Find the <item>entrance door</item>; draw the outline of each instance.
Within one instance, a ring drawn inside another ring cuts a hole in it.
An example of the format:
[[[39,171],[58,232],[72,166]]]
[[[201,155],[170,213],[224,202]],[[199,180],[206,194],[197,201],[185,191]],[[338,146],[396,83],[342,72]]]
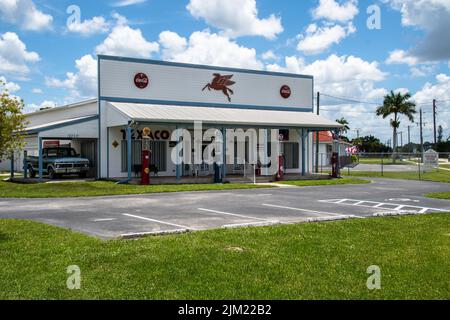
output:
[[[284,151],[285,165],[285,169],[298,169],[299,167],[299,143],[294,143],[288,142],[290,143],[284,143]]]
[[[87,176],[91,178],[93,178],[97,177],[97,142],[93,140],[88,140],[90,141],[85,141],[81,142],[81,155],[83,158],[87,158],[90,162],[90,168]]]

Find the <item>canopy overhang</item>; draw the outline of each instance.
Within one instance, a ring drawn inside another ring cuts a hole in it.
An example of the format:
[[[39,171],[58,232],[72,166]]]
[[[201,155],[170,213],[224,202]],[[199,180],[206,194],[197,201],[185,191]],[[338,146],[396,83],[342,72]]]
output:
[[[189,106],[175,106],[147,104],[108,102],[107,109],[107,119],[108,126],[125,125],[131,121],[138,122],[178,124],[184,124],[189,125],[195,122],[200,122],[210,125],[214,125],[236,127],[254,127],[277,128],[300,128],[314,130],[331,130],[343,127],[340,124],[313,113],[293,111],[265,110],[228,108],[205,107]]]

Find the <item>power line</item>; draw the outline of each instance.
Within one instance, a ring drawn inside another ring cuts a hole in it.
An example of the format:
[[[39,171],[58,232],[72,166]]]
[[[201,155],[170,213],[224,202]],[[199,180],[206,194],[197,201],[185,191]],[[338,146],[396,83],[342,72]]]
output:
[[[322,93],[321,94],[321,95],[332,98],[344,101],[347,101],[355,103],[366,104],[378,105],[382,105],[382,103],[365,101],[358,100],[357,98],[344,97],[340,97],[326,94]]]

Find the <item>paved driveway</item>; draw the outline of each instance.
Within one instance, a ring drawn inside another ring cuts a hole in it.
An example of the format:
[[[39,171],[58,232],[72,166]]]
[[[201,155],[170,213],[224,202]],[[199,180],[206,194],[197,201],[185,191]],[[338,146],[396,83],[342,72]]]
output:
[[[29,219],[67,228],[104,239],[123,237],[132,237],[141,235],[202,230],[210,229],[268,225],[282,223],[291,223],[352,218],[364,218],[387,214],[401,214],[406,212],[423,213],[450,211],[450,201],[422,198],[423,193],[450,191],[450,185],[446,184],[414,181],[375,179],[375,183],[367,185],[329,186],[317,187],[260,189],[217,192],[200,192],[136,195],[90,198],[56,199],[0,199],[0,218]]]

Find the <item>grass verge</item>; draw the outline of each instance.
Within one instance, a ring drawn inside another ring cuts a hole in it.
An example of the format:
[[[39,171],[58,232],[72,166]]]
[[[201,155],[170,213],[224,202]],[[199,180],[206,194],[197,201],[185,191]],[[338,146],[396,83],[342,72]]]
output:
[[[396,160],[394,164],[394,162],[392,158],[382,158],[384,159],[378,158],[360,158],[359,161],[360,164],[377,164],[381,165],[382,163],[385,165],[405,165],[408,164],[401,160]]]
[[[426,197],[438,199],[450,200],[450,192],[440,192],[438,193],[429,193],[425,195]]]
[[[231,183],[229,184],[201,184],[179,185],[153,185],[149,186],[131,185],[119,185],[112,182],[97,181],[93,182],[78,182],[56,183],[34,184],[24,184],[4,182],[0,181],[0,198],[53,198],[98,196],[117,195],[140,194],[176,192],[201,191],[226,190],[266,188],[269,186],[260,185]]]
[[[314,186],[335,185],[356,184],[367,184],[371,182],[370,181],[356,178],[341,178],[343,179],[318,180],[314,180],[310,181],[308,180],[288,181],[280,182],[278,183],[285,185],[300,186]]]
[[[58,228],[28,221],[0,220],[0,264],[2,268],[0,275],[0,299],[446,299],[450,299],[449,283],[450,279],[450,213],[415,216],[349,220],[336,222],[200,232],[189,234],[141,239],[137,241],[102,241]],[[67,277],[66,268],[75,264],[81,268],[81,290],[68,290],[66,286]],[[367,290],[366,283],[369,276],[365,270],[374,264],[381,268],[382,290]]]
[[[349,175],[346,170],[342,170],[342,174],[346,176],[363,177],[372,177],[385,178],[398,179],[415,180],[419,180],[419,176],[418,172],[384,172],[383,176],[380,172],[371,172],[355,171],[351,171]],[[439,170],[441,171],[437,171],[429,172],[421,174],[421,180],[427,181],[442,182],[450,183],[450,171]]]

